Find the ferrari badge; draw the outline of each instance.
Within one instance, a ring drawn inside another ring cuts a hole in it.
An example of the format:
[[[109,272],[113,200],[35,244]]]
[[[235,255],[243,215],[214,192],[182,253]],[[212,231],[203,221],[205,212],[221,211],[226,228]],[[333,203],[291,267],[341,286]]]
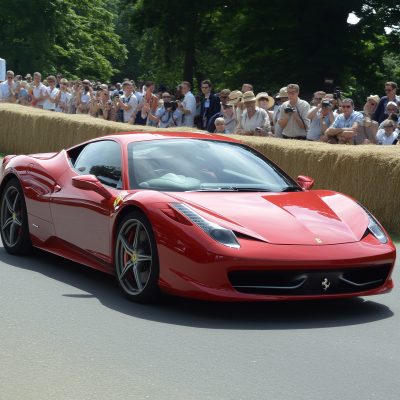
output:
[[[121,196],[119,196],[114,202],[114,208],[116,208],[121,201],[123,197]]]
[[[330,284],[330,283],[327,278],[325,278],[322,283],[323,289],[325,291],[329,288]]]
[[[321,244],[323,243],[321,239],[317,238],[315,238],[316,241]]]

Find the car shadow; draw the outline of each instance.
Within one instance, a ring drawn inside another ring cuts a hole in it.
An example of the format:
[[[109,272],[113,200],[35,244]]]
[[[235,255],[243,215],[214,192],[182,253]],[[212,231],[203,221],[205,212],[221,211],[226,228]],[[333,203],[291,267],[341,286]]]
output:
[[[37,249],[31,256],[11,256],[0,246],[0,257],[1,261],[18,268],[36,272],[87,293],[83,294],[59,293],[62,296],[81,300],[96,298],[106,307],[129,316],[162,323],[193,327],[214,329],[267,330],[328,328],[333,327],[363,324],[385,319],[394,315],[390,308],[385,305],[366,298],[356,298],[310,301],[262,302],[214,302],[195,300],[163,295],[158,303],[147,305],[136,304],[125,299],[116,282],[115,277],[63,258]]]

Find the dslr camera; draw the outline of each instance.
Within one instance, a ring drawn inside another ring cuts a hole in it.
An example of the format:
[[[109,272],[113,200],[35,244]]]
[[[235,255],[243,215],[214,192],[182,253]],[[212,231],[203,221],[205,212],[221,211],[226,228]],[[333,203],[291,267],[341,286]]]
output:
[[[330,105],[330,101],[328,100],[323,100],[322,103],[322,107],[329,107]]]
[[[295,110],[294,108],[289,105],[284,109],[284,113],[289,113],[287,114],[294,112]]]
[[[173,101],[169,102],[164,102],[164,105],[165,109],[170,108],[172,108],[172,111],[175,111],[178,107],[178,106],[177,102]]]
[[[337,86],[335,89],[335,91],[333,95],[334,95],[334,99],[336,100],[340,99],[340,100],[342,99],[342,95],[341,88]]]

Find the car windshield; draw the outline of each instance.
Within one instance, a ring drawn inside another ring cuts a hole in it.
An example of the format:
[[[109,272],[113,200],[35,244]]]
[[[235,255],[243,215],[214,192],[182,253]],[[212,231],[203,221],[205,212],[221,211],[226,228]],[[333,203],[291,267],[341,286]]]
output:
[[[297,191],[301,189],[296,182],[264,156],[253,149],[243,144],[213,140],[195,139],[167,139],[132,143],[128,144],[128,157],[130,189],[143,189],[180,192],[189,191],[268,191],[279,192],[291,190]]]

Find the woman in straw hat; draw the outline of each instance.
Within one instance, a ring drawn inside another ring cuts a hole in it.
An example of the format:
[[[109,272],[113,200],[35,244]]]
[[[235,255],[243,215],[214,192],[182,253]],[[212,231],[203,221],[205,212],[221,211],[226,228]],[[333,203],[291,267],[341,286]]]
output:
[[[269,120],[271,127],[272,132],[274,131],[273,122],[274,111],[268,111],[274,106],[275,102],[275,100],[270,96],[269,96],[267,92],[261,92],[257,94],[256,99],[256,106],[263,109],[267,112],[269,116]]]
[[[245,109],[242,114],[239,121],[234,133],[241,135],[253,136],[267,136],[270,134],[271,130],[268,113],[263,109],[256,107],[256,98],[253,92],[250,91],[243,94],[241,98],[241,102],[245,104]]]
[[[236,123],[237,125],[244,109],[244,105],[240,101],[242,95],[242,91],[234,91],[229,94],[229,99],[230,99],[227,103],[227,105],[230,105],[234,107],[234,112]]]

